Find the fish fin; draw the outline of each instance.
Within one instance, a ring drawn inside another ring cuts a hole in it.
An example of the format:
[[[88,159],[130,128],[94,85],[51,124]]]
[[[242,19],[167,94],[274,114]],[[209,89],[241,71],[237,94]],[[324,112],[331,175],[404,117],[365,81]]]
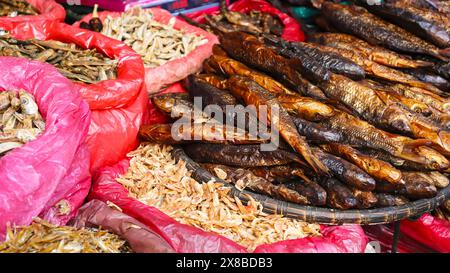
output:
[[[316,173],[321,174],[325,176],[331,176],[329,169],[316,157],[312,155],[304,158],[313,169]]]

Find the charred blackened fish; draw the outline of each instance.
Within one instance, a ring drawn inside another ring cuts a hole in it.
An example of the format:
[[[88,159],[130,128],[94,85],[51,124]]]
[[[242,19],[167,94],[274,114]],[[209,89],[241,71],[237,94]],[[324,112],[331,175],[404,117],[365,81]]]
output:
[[[385,193],[377,193],[376,195],[377,201],[378,199],[377,206],[378,207],[384,207],[401,206],[406,204],[409,202],[408,199],[402,196],[393,195]]]
[[[366,77],[363,68],[351,60],[336,53],[322,50],[318,45],[300,42],[289,42],[275,36],[264,35],[264,41],[268,44],[280,48],[279,52],[283,55],[288,58],[302,59],[306,57],[312,58],[319,64],[332,72],[344,75],[355,80],[360,80]]]
[[[353,146],[369,148],[383,151],[393,156],[427,166],[436,170],[440,170],[447,169],[449,165],[449,161],[444,156],[426,145],[431,145],[431,141],[422,139],[416,140],[406,137],[385,132],[376,128],[372,125],[366,122],[344,112],[339,111],[331,118],[322,121],[321,124],[342,134],[345,136],[345,143]],[[395,166],[392,162],[380,158],[381,160],[389,162]]]
[[[443,21],[431,20],[429,14],[433,12],[400,3],[382,3],[378,5],[368,4],[366,0],[357,0],[356,2],[362,5],[371,12],[390,22],[395,24],[411,32],[425,40],[430,42],[441,48],[445,48],[450,46],[450,35],[445,28]]]
[[[345,160],[339,157],[323,152],[321,149],[315,148],[314,151],[315,155],[323,162],[338,179],[350,186],[355,187],[362,190],[369,191],[374,190],[376,181],[360,168]]]
[[[267,107],[267,125],[274,123],[279,133],[286,142],[291,145],[293,149],[300,153],[313,169],[317,172],[327,173],[327,168],[312,154],[311,149],[303,137],[298,132],[289,115],[272,94],[253,81],[247,78],[235,75],[231,77],[228,84],[230,92],[237,97],[242,99],[247,105],[254,105],[259,115],[262,107]],[[272,109],[273,106],[276,109]]]
[[[388,182],[394,184],[398,184],[402,183],[402,172],[395,168],[390,164],[384,161],[365,155],[353,148],[347,145],[336,143],[329,143],[321,146],[324,150],[328,152],[344,159],[354,164],[363,170],[375,179]]]
[[[201,163],[210,163],[244,167],[270,166],[283,165],[288,164],[293,162],[297,162],[304,165],[305,163],[295,154],[291,152],[279,149],[274,151],[261,151],[260,145],[225,145],[201,143],[195,144],[184,145],[184,150],[188,156],[189,156],[195,161]]]
[[[288,188],[293,189],[301,194],[306,196],[310,204],[317,206],[322,206],[326,205],[327,198],[327,194],[325,190],[319,185],[315,182],[311,181],[298,181],[296,182],[290,182],[283,185],[287,187]]]
[[[351,35],[340,33],[315,33],[307,37],[310,41],[321,44],[326,46],[354,51],[362,54],[365,58],[383,65],[399,68],[412,68],[427,67],[432,65],[432,63],[419,60],[412,60],[412,59],[389,50],[382,47],[375,46],[370,44]]]
[[[305,187],[299,190],[299,191],[289,188],[282,184],[278,185],[273,184],[261,177],[254,175],[251,171],[240,168],[235,168],[227,166],[214,164],[202,164],[203,167],[210,172],[220,178],[230,183],[234,184],[236,188],[242,190],[246,188],[256,192],[290,202],[305,205],[317,205],[311,202],[317,200],[311,199],[310,195],[314,195],[311,190]]]
[[[319,123],[312,122],[296,117],[291,117],[298,130],[301,135],[305,136],[308,141],[314,143],[321,144],[333,142],[340,142],[344,141],[344,136],[341,134],[324,126]]]
[[[428,71],[429,70],[423,69],[401,69],[402,72],[409,74],[422,81],[433,85],[445,92],[450,92],[450,83],[448,80],[441,76]]]
[[[221,124],[213,123],[190,123],[188,124],[183,124],[184,126],[177,127],[172,124],[163,124],[145,125],[140,128],[139,133],[139,137],[144,140],[161,144],[167,144],[172,145],[200,141],[208,143],[227,144],[258,144],[266,142],[253,136],[241,129]]]
[[[227,53],[232,57],[244,63],[260,70],[262,70],[274,76],[279,80],[295,90],[305,95],[320,99],[326,99],[326,97],[321,90],[302,77],[298,71],[292,67],[292,62],[275,53],[273,50],[267,47],[255,37],[241,32],[234,32],[230,33],[226,33],[220,36],[221,44]],[[325,80],[328,78],[328,74],[314,74],[314,71],[322,73],[323,71],[318,68],[317,70],[308,69],[309,76],[314,75],[319,80]]]
[[[333,208],[338,209],[342,209],[344,210],[354,208],[358,205],[358,201],[349,188],[344,185],[336,179],[331,178],[323,180],[320,184],[326,190],[327,194],[327,205]]]
[[[322,11],[327,17],[340,30],[347,33],[353,34],[363,39],[372,44],[383,46],[396,51],[418,54],[426,54],[443,60],[447,60],[449,52],[445,50],[441,50],[435,46],[426,42],[401,28],[382,20],[371,14],[364,8],[352,5],[342,5],[326,2],[322,6]]]
[[[257,22],[251,17],[245,13],[237,12],[230,11],[228,8],[225,0],[221,0],[220,3],[220,11],[222,16],[228,20],[231,24],[236,25],[243,27],[248,30],[248,32],[256,34],[261,33],[263,33],[263,28],[259,27]]]

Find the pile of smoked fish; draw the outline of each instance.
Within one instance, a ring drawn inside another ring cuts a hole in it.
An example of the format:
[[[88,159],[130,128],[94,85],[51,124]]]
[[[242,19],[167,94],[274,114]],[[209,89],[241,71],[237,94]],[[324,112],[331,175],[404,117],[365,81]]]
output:
[[[55,66],[61,74],[73,81],[88,84],[93,84],[105,80],[115,79],[117,76],[117,69],[118,61],[115,59],[111,59],[101,54],[94,49],[83,49],[74,44],[69,44],[51,40],[45,41],[36,39],[28,40],[19,40],[12,38],[8,34],[0,36],[0,56],[22,57],[43,62],[46,62]]]
[[[184,83],[190,94],[165,94],[152,97],[153,104],[172,118],[173,123],[144,126],[139,133],[143,139],[161,144],[182,145],[187,155],[215,175],[240,188],[244,188],[279,199],[300,204],[338,209],[365,209],[379,207],[399,206],[415,200],[434,197],[440,189],[448,186],[450,146],[450,114],[448,60],[449,53],[443,40],[420,38],[392,23],[373,14],[360,5],[345,5],[321,1],[320,10],[330,24],[342,32],[324,32],[308,33],[309,42],[288,42],[273,34],[248,31],[214,31],[219,36],[221,44],[215,46],[213,54],[204,64],[203,73],[189,77]],[[410,20],[428,20],[444,38],[449,30],[448,19],[437,11],[427,10],[420,18],[417,12]],[[282,141],[272,152],[260,148],[269,141],[267,133],[250,133],[254,122],[263,127],[271,127],[270,135],[279,134]],[[229,106],[256,106],[256,113],[249,113],[245,122],[237,122],[236,111],[230,110]],[[271,109],[265,119],[259,113],[260,106],[279,110],[277,116],[271,120]],[[383,8],[409,9],[408,4],[382,4]],[[212,112],[210,105],[215,105],[222,109],[222,116]],[[193,104],[193,97],[202,97],[202,105]],[[201,115],[195,115],[194,109],[204,110]],[[179,127],[180,122],[191,126]]]
[[[130,197],[135,198],[145,204],[156,207],[178,222],[199,228],[209,232],[214,232],[230,239],[252,251],[259,245],[273,243],[284,240],[304,238],[310,236],[320,236],[320,226],[285,217],[278,215],[268,215],[262,212],[262,205],[249,196],[249,202],[245,203],[229,194],[230,187],[226,187],[221,183],[210,181],[206,183],[199,183],[191,177],[191,172],[186,168],[186,163],[181,160],[177,162],[171,153],[173,148],[171,146],[152,143],[144,143],[137,149],[129,153],[130,165],[126,173],[116,179],[128,190]]]
[[[37,217],[31,225],[22,227],[8,227],[5,241],[0,243],[0,253],[126,253],[131,252],[130,248],[126,242],[118,236],[102,229],[92,228],[85,228],[79,229],[69,226],[55,226]]]
[[[37,10],[29,3],[25,0],[0,0],[0,16],[5,16],[14,17],[20,15],[37,15],[39,14]]]
[[[33,95],[23,90],[16,91],[4,91],[0,92],[0,156],[4,155],[8,152],[14,149],[22,146],[26,143],[33,140],[45,130],[45,123],[39,111],[38,106],[35,101]]]

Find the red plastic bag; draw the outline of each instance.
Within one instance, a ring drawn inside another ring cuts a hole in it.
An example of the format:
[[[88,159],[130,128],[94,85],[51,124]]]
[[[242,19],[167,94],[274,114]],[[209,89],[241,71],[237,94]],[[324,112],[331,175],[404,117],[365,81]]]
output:
[[[148,206],[128,196],[128,191],[121,185],[114,180],[125,172],[129,165],[129,160],[124,160],[113,166],[103,168],[94,179],[93,187],[90,195],[90,199],[98,199],[105,202],[108,201],[112,202],[121,208],[124,212],[147,226],[166,240],[176,252],[185,253],[243,253],[247,251],[244,247],[224,237],[212,232],[206,232],[197,228],[179,223],[154,207]],[[364,252],[368,240],[360,226],[343,226],[341,227],[324,227],[322,231],[323,237],[308,238],[286,241],[268,245],[263,245],[258,247],[254,252]]]
[[[52,0],[26,0],[34,7],[35,7],[40,14],[32,16],[30,15],[21,15],[14,17],[0,17],[0,29],[11,29],[16,25],[23,22],[41,20],[39,21],[46,20],[53,20],[62,22],[65,18],[66,14],[64,7]]]
[[[255,10],[268,13],[274,15],[278,16],[283,23],[285,28],[281,37],[289,41],[305,41],[305,36],[301,29],[300,25],[295,19],[273,7],[271,4],[263,0],[240,0],[228,6],[231,11],[237,11],[245,13]],[[187,16],[194,20],[198,22],[204,22],[204,18],[205,12],[203,11],[187,14]],[[218,14],[218,8],[214,9],[211,9],[212,14]]]
[[[437,251],[446,253],[450,253],[450,222],[443,220],[437,218],[429,214],[425,214],[415,221],[406,220],[402,221],[400,229],[402,233],[406,235],[420,243],[429,247]]]
[[[55,40],[68,43],[74,43],[83,48],[94,48],[106,56],[119,59],[117,79],[104,81],[91,85],[75,83],[84,98],[89,104],[92,114],[92,119],[87,141],[91,154],[91,170],[95,171],[100,167],[113,164],[122,159],[127,153],[135,148],[137,144],[137,133],[140,127],[147,104],[148,99],[144,84],[144,69],[142,59],[131,48],[120,42],[97,33],[81,29],[61,23],[47,21],[43,22],[28,22],[20,24],[12,29],[8,29],[12,35],[18,39],[24,39],[37,38],[47,40]]]
[[[205,37],[208,41],[207,43],[198,47],[186,56],[168,62],[158,67],[145,69],[145,81],[148,93],[153,93],[158,92],[162,87],[167,86],[183,79],[189,75],[199,71],[202,67],[203,61],[209,57],[212,53],[212,46],[219,42],[216,36],[201,29],[193,26],[175,17],[176,21],[174,27],[176,29],[181,29],[187,33],[193,33]],[[168,24],[170,19],[174,18],[168,11],[157,8],[151,8],[150,10],[153,14],[156,21],[164,24]],[[107,16],[118,17],[122,13],[116,12],[99,12],[99,18],[103,21]],[[81,20],[87,22],[92,18],[92,14],[91,14]],[[79,26],[80,22],[76,22],[73,26]]]
[[[23,146],[12,151],[0,158],[0,239],[3,238],[7,223],[19,225],[27,225],[31,223],[33,217],[39,216],[55,224],[64,224],[76,214],[78,208],[83,202],[89,191],[91,178],[89,171],[89,155],[85,142],[90,120],[88,105],[82,99],[74,85],[49,65],[18,58],[2,57],[0,61],[2,72],[0,79],[0,91],[24,89],[34,95],[40,111],[46,122],[46,130],[36,140],[29,142]],[[57,203],[66,205],[69,211],[59,211]]]

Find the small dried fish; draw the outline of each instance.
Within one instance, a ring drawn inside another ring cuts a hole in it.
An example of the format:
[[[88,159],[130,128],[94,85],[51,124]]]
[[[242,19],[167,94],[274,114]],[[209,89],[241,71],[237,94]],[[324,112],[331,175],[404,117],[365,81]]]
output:
[[[175,22],[175,18],[171,18],[168,24],[163,24],[155,20],[154,16],[150,10],[144,10],[140,8],[135,8],[123,13],[118,17],[107,16],[103,23],[104,27],[101,33],[109,37],[122,41],[142,56],[145,66],[151,68],[159,66],[169,61],[183,57],[187,55],[198,47],[207,43],[207,41],[204,37],[191,33],[187,33],[174,27]]]
[[[45,123],[40,113],[34,98],[31,94],[23,90],[19,90],[18,92],[12,91],[4,91],[0,93],[0,103],[1,107],[0,114],[0,155],[3,155],[7,152],[19,147],[28,142],[33,140],[45,130]]]
[[[12,38],[8,36],[0,36],[0,56],[5,56],[24,57],[30,59],[49,63],[55,66],[61,74],[74,81],[89,84],[93,84],[105,80],[116,79],[118,61],[110,59],[97,52],[95,49],[83,49],[73,44],[68,44],[57,41],[43,41],[35,39],[23,41]]]
[[[14,17],[20,15],[38,15],[39,13],[28,1],[24,0],[0,0],[0,16],[5,16]]]
[[[179,222],[224,236],[252,250],[258,245],[277,242],[283,240],[302,238],[308,236],[319,236],[319,225],[307,223],[277,215],[268,215],[262,212],[262,206],[249,196],[250,200],[247,204],[229,195],[230,188],[223,188],[223,184],[211,182],[201,184],[191,178],[191,174],[187,169],[185,163],[181,161],[176,163],[170,152],[172,147],[146,143],[127,155],[131,158],[129,170],[116,180],[128,189],[130,196],[150,206],[155,206]]]
[[[131,252],[126,242],[116,235],[108,232],[102,229],[92,228],[77,229],[70,226],[55,226],[43,220],[36,218],[30,226],[16,227],[12,228],[8,227],[5,241],[0,243],[0,253],[120,253]]]

